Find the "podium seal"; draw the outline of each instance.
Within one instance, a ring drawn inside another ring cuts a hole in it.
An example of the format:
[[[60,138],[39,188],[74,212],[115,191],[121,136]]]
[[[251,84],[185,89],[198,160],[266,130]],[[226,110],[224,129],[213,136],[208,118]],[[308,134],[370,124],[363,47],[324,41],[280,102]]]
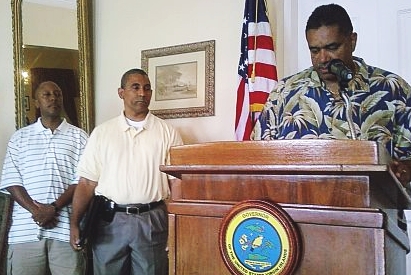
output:
[[[238,204],[227,214],[222,223],[219,237],[220,251],[225,264],[232,274],[237,275],[280,275],[292,274],[298,264],[301,255],[301,244],[299,232],[293,221],[285,211],[278,205],[272,202],[256,200],[247,200]]]

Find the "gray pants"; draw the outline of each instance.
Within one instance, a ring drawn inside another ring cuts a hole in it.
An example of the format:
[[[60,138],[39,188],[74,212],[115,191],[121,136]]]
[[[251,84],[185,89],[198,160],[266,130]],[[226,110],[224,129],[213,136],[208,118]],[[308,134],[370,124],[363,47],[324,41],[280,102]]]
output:
[[[165,204],[161,205],[153,210],[137,215],[120,212],[116,213],[111,224],[101,220],[97,230],[97,234],[92,246],[93,254],[93,266],[95,275],[111,275],[115,274],[134,275],[168,275],[168,256],[167,252],[168,224],[168,218]]]

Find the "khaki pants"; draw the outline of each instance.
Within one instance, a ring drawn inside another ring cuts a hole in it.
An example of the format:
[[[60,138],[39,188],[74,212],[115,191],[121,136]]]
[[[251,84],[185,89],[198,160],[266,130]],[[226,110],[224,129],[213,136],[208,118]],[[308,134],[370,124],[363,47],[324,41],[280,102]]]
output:
[[[41,241],[21,244],[15,244],[9,245],[7,260],[7,275],[43,275],[47,274],[58,275],[85,275],[85,256],[84,252],[75,252],[68,243],[55,240],[43,239]]]

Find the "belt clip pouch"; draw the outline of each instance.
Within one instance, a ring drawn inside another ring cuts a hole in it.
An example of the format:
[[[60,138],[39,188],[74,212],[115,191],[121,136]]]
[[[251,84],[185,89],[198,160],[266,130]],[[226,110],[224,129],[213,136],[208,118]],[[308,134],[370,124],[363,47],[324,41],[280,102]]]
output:
[[[101,216],[102,220],[107,221],[105,222],[111,223],[114,217],[116,210],[116,206],[115,202],[105,197],[103,197],[104,199],[104,206],[102,207]]]
[[[87,240],[92,238],[95,234],[95,230],[98,222],[101,217],[102,211],[104,208],[105,197],[97,195],[96,197],[95,195],[89,205],[88,209],[83,220],[82,221],[80,225],[80,239],[79,246],[83,247]]]

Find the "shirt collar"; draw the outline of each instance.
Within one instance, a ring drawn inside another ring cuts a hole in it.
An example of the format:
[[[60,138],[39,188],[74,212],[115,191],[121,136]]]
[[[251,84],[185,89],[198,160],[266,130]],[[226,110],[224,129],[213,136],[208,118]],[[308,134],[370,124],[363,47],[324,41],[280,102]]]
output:
[[[126,118],[123,111],[120,115],[119,117],[120,125],[121,128],[124,132],[131,129],[135,129],[127,123]],[[145,122],[142,127],[144,129],[150,129],[153,124],[154,115],[151,114],[151,112],[148,112],[148,113],[144,121],[146,121]]]
[[[353,57],[354,61],[354,63],[357,67],[357,71],[355,75],[354,74],[354,78],[349,84],[349,88],[350,90],[359,91],[369,91],[370,80],[369,78],[368,67],[369,67],[364,61],[364,60],[358,57]]]
[[[35,130],[38,132],[52,131],[48,128],[44,127],[41,121],[41,117],[40,116],[34,124]],[[55,133],[60,132],[64,132],[68,128],[68,124],[65,118],[63,118],[63,119],[59,126],[56,128]]]

